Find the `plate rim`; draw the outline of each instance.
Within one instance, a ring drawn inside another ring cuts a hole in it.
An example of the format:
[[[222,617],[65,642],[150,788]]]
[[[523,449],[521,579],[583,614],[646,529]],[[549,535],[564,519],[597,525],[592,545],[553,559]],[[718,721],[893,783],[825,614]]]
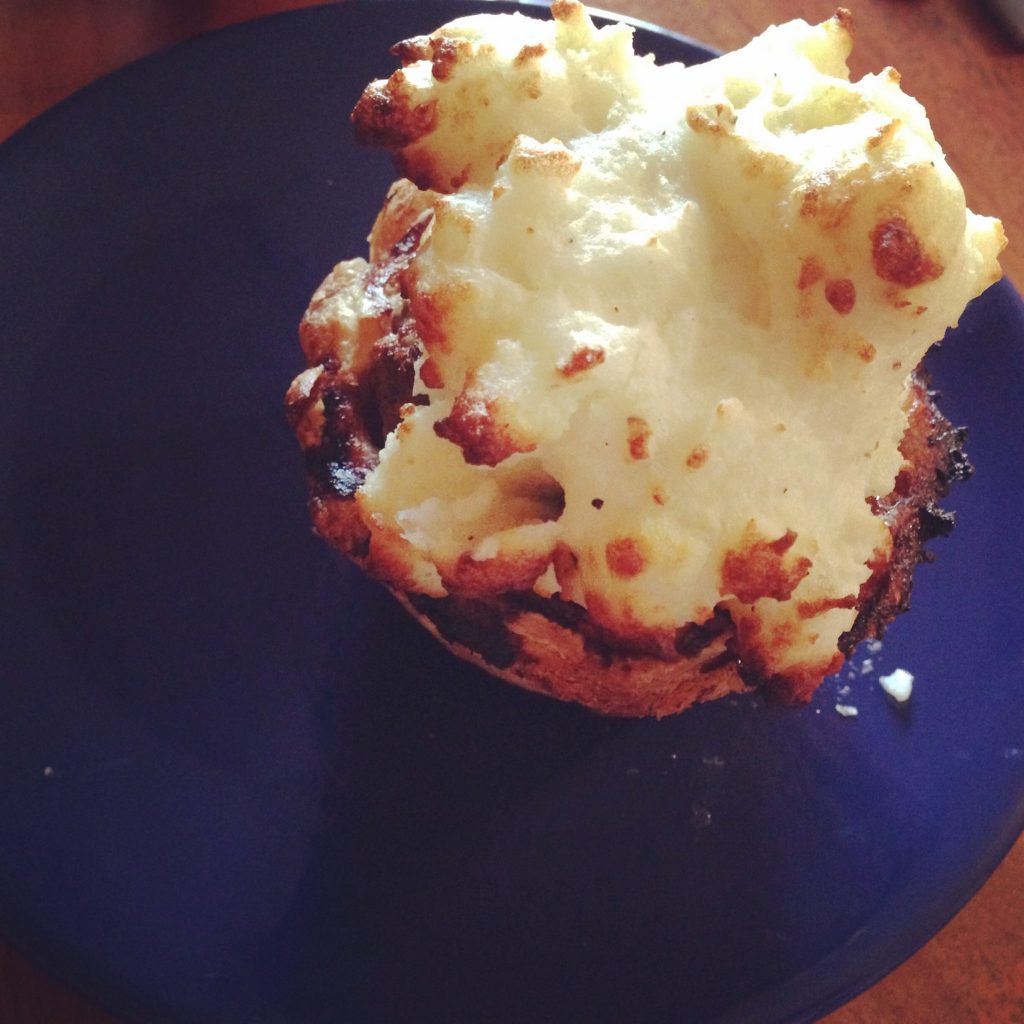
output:
[[[0,143],[0,172],[12,152],[27,144],[37,130],[61,117],[76,116],[72,108],[89,101],[94,90],[109,88],[123,75],[137,72],[148,63],[164,60],[177,51],[218,36],[241,35],[258,25],[278,19],[315,19],[342,11],[399,6],[411,0],[350,0],[348,4],[307,7],[265,14],[195,35],[137,58],[74,91],[28,121]],[[1016,826],[1009,826],[993,850],[1001,851],[984,861],[976,863],[970,882],[952,906],[932,915],[938,922],[921,937],[901,941],[902,954],[888,966],[877,970],[864,980],[822,996],[798,1019],[809,1020],[833,1010],[869,989],[924,947],[969,903],[1003,861],[1024,830],[1024,806],[1022,802]],[[94,988],[89,979],[73,969],[73,959],[53,954],[51,943],[44,948],[30,934],[34,929],[11,925],[11,914],[0,915],[0,933],[11,946],[46,973],[112,1013],[142,1022],[144,1010],[132,1010],[108,1000],[106,988]],[[598,8],[587,8],[594,17],[623,23],[683,46],[691,47],[713,56],[721,52],[694,38],[662,27],[652,22]],[[542,0],[440,0],[444,5],[472,10],[492,5],[520,8],[525,12],[544,11],[549,5]],[[1022,310],[1024,303],[1013,284],[1005,276],[997,287],[1005,287]],[[815,968],[782,983],[787,989]],[[829,953],[827,959],[842,952],[841,947]]]

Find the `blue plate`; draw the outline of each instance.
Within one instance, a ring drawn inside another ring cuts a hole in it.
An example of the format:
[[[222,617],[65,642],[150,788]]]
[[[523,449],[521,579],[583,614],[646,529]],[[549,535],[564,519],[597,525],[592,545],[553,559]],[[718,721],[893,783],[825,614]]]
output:
[[[1020,535],[1024,310],[1005,282],[976,301],[930,363],[952,418],[970,424],[975,478],[954,492],[961,526],[919,573],[913,611],[802,710],[784,710],[754,698],[723,701],[663,722],[609,720],[501,685],[447,656],[382,593],[310,535],[301,458],[281,414],[283,390],[301,365],[295,327],[309,294],[334,261],[357,253],[392,173],[386,158],[353,146],[346,117],[365,82],[392,69],[388,44],[470,11],[462,1],[348,5],[279,16],[207,36],[135,65],[89,88],[27,127],[0,149],[0,234],[8,257],[0,285],[0,630],[0,922],[8,938],[125,1019],[150,1022],[602,1024],[808,1020],[848,999],[910,954],[954,913],[996,865],[1024,824],[1024,573]],[[899,713],[878,688],[877,673],[900,665],[918,678],[910,708]],[[644,27],[637,41],[661,59],[699,59],[707,52],[678,37]],[[853,720],[835,713],[837,700],[860,708]]]

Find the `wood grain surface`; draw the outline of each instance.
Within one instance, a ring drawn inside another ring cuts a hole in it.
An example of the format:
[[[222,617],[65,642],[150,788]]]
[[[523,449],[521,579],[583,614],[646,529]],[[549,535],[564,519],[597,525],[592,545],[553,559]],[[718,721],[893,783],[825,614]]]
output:
[[[1024,95],[1024,59],[983,5],[969,0],[847,0],[858,27],[852,66],[855,76],[893,64],[902,72],[904,88],[923,102],[952,165],[960,176],[973,210],[1002,217],[1011,244],[1002,264],[1012,280],[1024,283],[1024,187],[1019,183],[1024,159],[1024,128],[1020,105]],[[305,0],[0,0],[0,141],[36,115],[89,82],[137,58],[202,32],[274,12],[312,5]],[[1024,1024],[1024,838],[979,893],[925,948],[865,993],[826,1018],[827,1024]],[[726,50],[742,44],[770,23],[795,17],[821,21],[835,8],[824,0],[610,0],[602,6],[676,30]],[[116,1024],[113,1018],[35,967],[9,947],[0,945],[0,1024]]]

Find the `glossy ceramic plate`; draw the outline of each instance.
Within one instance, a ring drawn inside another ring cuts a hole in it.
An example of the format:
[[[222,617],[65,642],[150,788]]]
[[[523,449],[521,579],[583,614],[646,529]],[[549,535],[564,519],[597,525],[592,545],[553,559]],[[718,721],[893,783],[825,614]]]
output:
[[[210,35],[126,69],[48,113],[0,148],[0,233],[8,259],[0,283],[0,573],[0,922],[9,939],[125,1018],[149,1023],[478,1022],[774,1022],[808,1020],[865,987],[922,944],[980,885],[1024,825],[1024,569],[1020,539],[1024,312],[1005,282],[977,301],[931,363],[948,413],[969,426],[976,477],[954,492],[961,525],[918,576],[913,611],[802,710],[777,709],[756,698],[727,700],[663,722],[610,720],[517,691],[449,658],[382,593],[310,536],[300,457],[281,414],[283,391],[301,364],[294,331],[309,294],[335,260],[357,254],[392,173],[385,159],[352,144],[346,117],[365,81],[391,70],[388,44],[470,11],[470,4],[448,1],[330,7],[280,16]],[[918,679],[910,706],[899,712],[878,688],[878,673],[900,666]],[[661,59],[695,59],[701,52],[681,38],[644,28],[637,41]],[[840,717],[836,702],[858,706],[858,718]]]

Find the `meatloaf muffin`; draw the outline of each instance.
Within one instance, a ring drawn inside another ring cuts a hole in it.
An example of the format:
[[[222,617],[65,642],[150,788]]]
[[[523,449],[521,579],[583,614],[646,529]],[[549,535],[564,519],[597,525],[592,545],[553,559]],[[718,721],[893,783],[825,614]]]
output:
[[[999,273],[997,256],[1005,241],[998,221],[971,213],[918,102],[903,93],[894,69],[849,81],[850,17],[843,11],[819,26],[796,21],[769,29],[741,50],[698,66],[661,65],[635,55],[628,26],[596,28],[579,2],[555,0],[550,21],[506,14],[469,17],[393,47],[403,67],[367,88],[352,114],[358,138],[391,151],[400,173],[371,229],[369,258],[339,263],[313,296],[299,332],[308,367],[291,385],[286,404],[307,462],[314,526],[325,539],[387,585],[417,618],[457,654],[514,683],[616,715],[663,715],[733,691],[760,686],[789,701],[804,701],[862,637],[877,636],[905,605],[924,541],[950,524],[935,503],[966,470],[961,434],[940,415],[917,368],[928,348]]]

